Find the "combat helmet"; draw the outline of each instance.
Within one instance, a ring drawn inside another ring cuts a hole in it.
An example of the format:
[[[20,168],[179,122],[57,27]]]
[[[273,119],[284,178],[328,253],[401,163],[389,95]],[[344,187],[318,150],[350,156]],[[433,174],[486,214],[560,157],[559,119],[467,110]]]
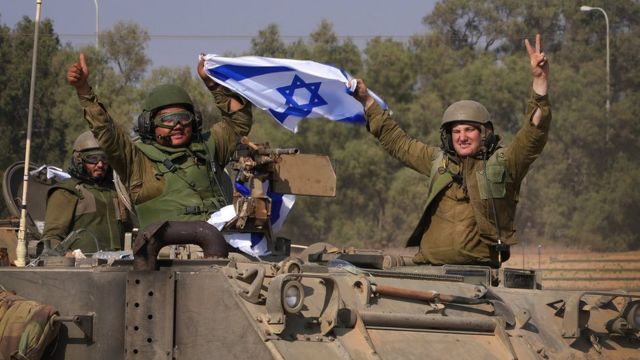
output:
[[[73,145],[73,152],[79,152],[86,151],[94,149],[101,149],[97,141],[93,135],[91,131],[85,131],[76,138]]]
[[[471,100],[461,100],[450,105],[445,111],[443,115],[440,130],[442,144],[441,147],[444,151],[450,154],[455,155],[451,132],[453,124],[458,123],[469,123],[480,128],[482,139],[482,150],[488,152],[494,151],[499,138],[493,132],[493,125],[491,121],[491,117],[487,109],[481,103]]]
[[[84,166],[86,158],[96,155],[105,159],[106,161],[106,156],[91,131],[85,131],[78,136],[74,142],[73,147],[73,151],[71,165],[69,172],[74,176],[83,179],[91,179]]]
[[[191,98],[183,88],[177,85],[171,84],[164,84],[156,87],[151,91],[143,103],[143,111],[139,116],[135,130],[143,141],[148,142],[153,141],[155,127],[153,120],[157,112],[166,107],[172,105],[179,105],[184,107],[195,115],[195,123],[193,126],[194,133],[197,134],[201,131],[201,115],[195,111],[193,102]]]

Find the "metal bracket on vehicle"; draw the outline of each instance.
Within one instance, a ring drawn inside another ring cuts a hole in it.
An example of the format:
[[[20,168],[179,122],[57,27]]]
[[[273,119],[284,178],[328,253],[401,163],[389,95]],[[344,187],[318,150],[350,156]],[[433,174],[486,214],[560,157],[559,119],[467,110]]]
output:
[[[581,299],[586,295],[596,295],[617,297],[630,298],[640,298],[640,294],[621,292],[619,292],[585,291],[587,292],[579,292],[566,300],[564,313],[562,334],[563,338],[578,338],[580,335],[580,328],[579,324],[581,305]]]
[[[321,335],[324,336],[332,330],[338,323],[338,311],[345,306],[339,293],[339,289],[334,279],[327,275],[315,274],[288,273],[279,275],[273,278],[269,285],[267,300],[266,305],[267,314],[263,316],[264,323],[268,326],[271,333],[280,334],[284,331],[286,322],[286,316],[283,304],[283,289],[287,281],[298,281],[304,278],[316,278],[320,279],[326,290],[325,295],[324,306],[319,317]]]
[[[244,281],[248,281],[249,279],[253,278],[248,288],[243,288],[238,290],[238,295],[245,300],[254,304],[258,304],[263,303],[264,299],[260,297],[260,293],[263,283],[265,276],[265,271],[264,267],[260,265],[250,267],[243,272],[239,272],[236,274],[236,278]]]
[[[87,339],[93,342],[93,335],[94,319],[95,313],[90,313],[85,315],[58,316],[54,320],[54,322],[68,323],[72,323],[76,325],[84,334]]]

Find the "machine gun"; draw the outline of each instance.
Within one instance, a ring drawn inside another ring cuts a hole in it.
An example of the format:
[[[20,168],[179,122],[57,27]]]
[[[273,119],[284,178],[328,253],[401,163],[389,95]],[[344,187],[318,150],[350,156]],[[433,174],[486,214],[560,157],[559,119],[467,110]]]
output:
[[[239,232],[262,233],[266,238],[271,252],[275,251],[277,247],[273,235],[270,221],[272,209],[272,201],[268,193],[292,194],[297,195],[332,197],[336,195],[336,176],[330,161],[326,155],[302,154],[295,148],[271,148],[269,143],[254,144],[247,137],[243,137],[231,160],[232,169],[236,172],[236,184],[233,191],[233,204],[237,215],[224,226],[223,231],[228,232]]]

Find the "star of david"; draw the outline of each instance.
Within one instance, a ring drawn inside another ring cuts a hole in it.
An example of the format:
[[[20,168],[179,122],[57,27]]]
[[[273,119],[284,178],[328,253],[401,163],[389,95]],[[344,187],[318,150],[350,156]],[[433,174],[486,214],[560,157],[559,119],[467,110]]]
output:
[[[296,112],[307,113],[303,116],[309,115],[313,108],[325,105],[328,103],[318,94],[321,84],[321,82],[306,83],[305,81],[296,74],[293,79],[290,85],[277,88],[277,90],[285,99],[285,103],[289,109],[296,108]],[[300,89],[305,89],[309,92],[310,96],[307,104],[299,104],[294,98],[295,92]]]

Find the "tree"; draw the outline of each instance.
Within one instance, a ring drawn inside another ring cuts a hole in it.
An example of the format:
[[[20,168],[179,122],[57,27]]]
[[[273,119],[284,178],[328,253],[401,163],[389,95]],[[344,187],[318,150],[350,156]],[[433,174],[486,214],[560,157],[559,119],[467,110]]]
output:
[[[364,56],[351,39],[340,40],[329,21],[323,20],[309,37],[284,44],[276,24],[267,25],[252,41],[252,54],[313,60],[338,66],[361,78],[389,104],[394,117],[408,134],[432,146],[439,145],[440,118],[448,105],[462,99],[477,99],[492,113],[494,124],[506,143],[527,120],[523,118],[531,83],[523,40],[541,32],[544,50],[552,63],[550,98],[554,118],[547,145],[522,184],[516,223],[522,240],[608,249],[640,249],[640,233],[636,219],[640,202],[640,160],[636,155],[640,149],[639,95],[640,3],[630,0],[589,4],[604,7],[610,19],[612,106],[607,118],[604,106],[606,100],[605,41],[604,18],[597,12],[579,12],[579,0],[551,0],[547,2],[443,0],[424,18],[425,32],[413,36],[407,44],[377,37],[367,43]],[[408,169],[386,154],[363,127],[318,120],[302,122],[296,135],[280,127],[266,112],[256,110],[251,139],[255,142],[269,142],[274,146],[300,148],[302,152],[330,155],[338,177],[338,196],[334,198],[299,197],[282,233],[299,243],[327,241],[340,245],[379,247],[402,246],[421,214],[427,184],[422,176]],[[61,76],[82,50],[86,53],[91,65],[92,84],[116,121],[131,127],[140,110],[140,104],[149,90],[158,83],[171,82],[184,86],[204,115],[206,128],[218,113],[192,67],[147,69],[151,63],[144,54],[148,37],[145,30],[124,22],[104,34],[100,51],[91,46],[80,49],[60,45],[49,21],[42,24],[41,59],[48,59],[38,63],[34,133],[35,160],[57,164],[67,161],[71,142],[86,126],[73,92]],[[0,157],[0,165],[6,167],[21,155],[28,96],[33,23],[25,18],[14,30],[0,26],[0,129],[6,133],[19,135],[0,138],[0,146],[7,150]],[[607,123],[610,137],[606,142]]]
[[[265,29],[259,31],[258,36],[251,39],[251,54],[256,56],[277,57],[286,57],[287,48],[280,38],[279,26],[273,23],[268,25]]]
[[[12,163],[21,160],[25,150],[26,128],[28,116],[33,40],[35,23],[25,16],[15,27],[13,31],[3,26],[0,32],[2,38],[0,54],[2,58],[2,85],[0,89],[0,130],[13,136],[5,136],[0,139],[0,145],[4,150],[0,156],[0,168],[4,169]],[[60,45],[58,37],[53,33],[53,26],[50,20],[40,22],[38,60],[36,66],[36,76],[35,101],[33,111],[32,150],[31,159],[35,163],[59,161],[66,151],[57,140],[63,137],[64,127],[60,120],[53,117],[52,110],[55,106],[56,74],[52,72],[48,59],[54,58]]]
[[[316,31],[310,34],[310,40],[309,44],[311,60],[339,67],[343,69],[352,75],[357,76],[362,69],[362,59],[360,51],[350,38],[347,38],[341,45],[337,36],[333,30],[333,25],[326,20],[322,20]]]
[[[147,67],[151,62],[144,52],[146,45],[150,38],[146,30],[143,30],[139,25],[130,22],[118,21],[113,28],[100,34],[100,41],[103,47],[109,62],[113,64],[122,76],[123,82],[120,87],[135,85],[142,79]]]
[[[399,102],[406,103],[412,100],[416,74],[412,66],[411,55],[405,44],[389,39],[384,39],[377,37],[367,43],[365,53],[367,57],[366,64],[367,68],[366,73],[367,84],[371,89],[376,89],[376,93],[388,102]]]

